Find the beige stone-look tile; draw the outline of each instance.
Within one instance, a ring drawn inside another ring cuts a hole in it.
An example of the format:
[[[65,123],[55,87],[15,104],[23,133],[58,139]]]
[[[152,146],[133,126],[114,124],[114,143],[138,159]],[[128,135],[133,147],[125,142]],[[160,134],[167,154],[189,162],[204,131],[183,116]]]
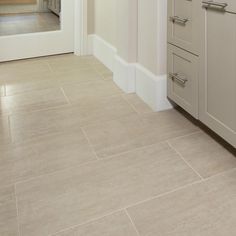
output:
[[[63,133],[49,136],[38,139],[37,140],[22,144],[13,144],[2,147],[0,147],[1,156],[0,161],[0,186],[6,186],[17,182],[22,181],[42,175],[51,173],[92,161],[97,159],[96,158],[81,130],[73,133]]]
[[[15,112],[29,112],[56,107],[64,105],[67,105],[68,103],[61,89],[59,88],[53,88],[51,89],[39,90],[11,96],[6,96],[1,98],[1,106],[0,113],[5,114],[11,114]]]
[[[67,228],[81,224],[106,215],[123,208],[179,187],[199,180],[199,178],[166,143],[162,143],[157,145],[121,155],[118,157],[90,163],[86,165],[46,176],[43,176],[33,180],[17,184],[16,189],[18,204],[19,220],[21,235],[28,236],[28,235],[41,236],[55,233]]]
[[[193,133],[199,129],[187,119],[181,115],[178,111],[174,110],[169,110],[164,112],[150,113],[141,116],[133,115],[115,120],[102,123],[98,125],[92,125],[84,128],[98,156],[101,158],[105,157],[144,146],[149,145],[170,139],[171,138],[177,137]]]
[[[89,69],[85,68],[87,69],[75,70],[71,70],[67,72],[54,73],[54,75],[60,83],[61,85],[70,84],[81,83],[94,81],[95,82],[102,80],[102,77],[94,70],[90,68]]]
[[[92,65],[100,65],[103,63],[95,57],[93,56],[82,56],[83,59],[87,60],[88,63]]]
[[[12,137],[13,141],[17,142],[23,140],[29,139],[53,133],[57,133],[63,131],[72,130],[76,130],[82,126],[97,123],[103,122],[112,119],[117,119],[121,117],[129,115],[134,113],[131,107],[120,96],[114,97],[95,99],[86,99],[82,101],[75,106],[70,106],[42,111],[38,112],[28,113],[27,116],[24,114],[17,114],[10,116],[11,129]]]
[[[12,186],[7,186],[9,187],[0,188],[0,235],[3,236],[18,236],[18,232],[17,215],[14,187]]]
[[[28,76],[23,79],[19,79],[13,80],[7,82],[5,88],[6,86],[6,96],[10,96],[18,94],[27,92],[31,92],[35,90],[41,90],[55,88],[59,88],[60,86],[58,81],[57,80],[49,79],[49,75],[45,76]]]
[[[52,75],[53,73],[50,71],[43,71],[45,72],[35,73],[22,73],[14,74],[8,73],[8,76],[3,77],[5,78],[0,79],[0,82],[7,86],[8,84],[9,86],[11,85],[30,82],[34,82],[33,81],[37,83],[42,80],[48,80],[53,78]]]
[[[191,236],[213,236],[236,235],[236,228],[235,224],[236,220],[236,171],[230,171],[216,177],[211,178],[205,182],[191,186],[162,197],[136,206],[128,209],[128,211],[136,226],[141,236]]]
[[[105,65],[101,64],[95,64],[91,66],[93,66],[93,67],[97,72],[105,77],[113,76],[113,75],[112,71],[108,69]]]
[[[11,142],[11,136],[9,127],[9,123],[8,116],[3,116],[1,117],[0,115],[0,146],[4,145]]]
[[[49,60],[47,60],[47,62],[52,70],[55,72],[60,72],[67,71],[75,69],[78,69],[91,68],[90,64],[87,61],[80,57],[72,55],[65,55],[64,57],[62,56],[58,58],[49,58]]]
[[[18,76],[22,76],[33,75],[43,73],[50,73],[51,71],[49,67],[46,63],[33,61],[25,60],[18,60],[20,61],[8,62],[0,64],[0,73],[2,78],[6,80],[13,78],[17,78]]]
[[[189,164],[202,176],[206,178],[224,171],[226,171],[236,167],[236,150],[234,154],[230,152],[222,146],[216,141],[211,137],[205,133],[201,132],[186,137],[175,139],[170,141],[171,146],[180,153]]]
[[[143,113],[153,112],[153,110],[145,103],[135,94],[127,94],[123,95],[124,98],[138,113],[142,114]]]
[[[138,236],[130,220],[124,211],[121,211],[108,216],[93,222],[83,225],[67,231],[57,234],[53,235],[56,236],[106,236]]]
[[[113,96],[119,94],[123,93],[122,92],[113,82],[105,81],[99,81],[95,82],[91,82],[76,84],[62,86],[66,95],[72,103],[74,103],[78,102],[82,100],[82,101],[89,98],[96,98]]]

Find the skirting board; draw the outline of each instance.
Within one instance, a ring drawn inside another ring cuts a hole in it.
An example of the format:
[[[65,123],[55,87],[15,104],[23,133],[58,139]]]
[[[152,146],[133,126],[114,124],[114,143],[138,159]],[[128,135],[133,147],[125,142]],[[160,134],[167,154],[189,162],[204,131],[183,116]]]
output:
[[[108,68],[112,71],[114,71],[114,58],[117,53],[117,49],[100,37],[94,34],[88,36],[88,50],[89,54],[93,55],[97,58]]]
[[[128,63],[117,55],[117,50],[110,44],[103,39],[96,35],[88,35],[88,49],[89,53],[97,58],[113,72],[114,74],[113,80],[124,92],[129,93],[135,93],[146,103],[155,111],[160,111],[170,109],[173,107],[167,98],[167,76],[165,75],[157,76],[152,73],[141,65],[134,63]]]
[[[141,65],[137,64],[136,67],[136,86],[135,90],[137,95],[155,111],[161,111],[173,108],[172,104],[170,102],[167,97],[167,77],[168,76],[164,75],[157,76],[152,73]]]
[[[118,56],[116,55],[114,59],[114,75],[113,79],[114,81],[124,92],[129,93],[135,93],[135,80],[136,64],[128,63],[124,60]]]

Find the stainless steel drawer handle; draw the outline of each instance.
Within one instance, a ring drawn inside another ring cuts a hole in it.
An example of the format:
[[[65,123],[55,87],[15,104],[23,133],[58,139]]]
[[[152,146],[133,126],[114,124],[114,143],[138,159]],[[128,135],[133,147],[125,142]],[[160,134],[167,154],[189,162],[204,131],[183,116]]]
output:
[[[184,85],[185,85],[188,80],[185,78],[181,78],[178,73],[170,73],[169,75],[172,80],[172,81],[176,81],[181,84]]]
[[[171,18],[170,16],[170,20],[174,23],[177,22],[178,23],[185,24],[190,20],[186,18],[182,18],[178,16],[172,16]]]
[[[229,5],[226,3],[215,2],[212,0],[209,1],[202,1],[202,3],[206,5],[203,6],[207,8],[209,7],[213,7],[211,6],[215,7],[219,7],[223,10]]]

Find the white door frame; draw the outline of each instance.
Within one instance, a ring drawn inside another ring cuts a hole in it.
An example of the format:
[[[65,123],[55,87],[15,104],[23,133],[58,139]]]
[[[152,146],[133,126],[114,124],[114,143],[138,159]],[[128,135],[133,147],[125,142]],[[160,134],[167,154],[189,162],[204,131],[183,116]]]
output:
[[[66,18],[60,31],[41,32],[30,34],[22,34],[16,35],[4,36],[0,38],[0,62],[41,56],[58,54],[60,53],[73,52],[77,55],[87,55],[87,0],[63,0],[62,4],[67,5],[65,4],[73,5],[75,11],[70,13],[71,10],[65,6],[64,11],[68,12],[65,14],[70,14],[70,18]],[[69,34],[73,34],[72,37],[66,38],[62,32]],[[70,22],[73,22],[73,27],[69,28]],[[39,48],[34,47],[38,42]],[[62,40],[66,43],[61,44]],[[64,12],[62,16],[64,18]],[[64,28],[65,24],[67,28]],[[46,40],[48,36],[49,40]]]
[[[74,28],[75,33],[74,47],[74,54],[80,56],[89,54],[88,53],[88,43],[87,24],[87,0],[75,0],[75,25],[75,30]]]

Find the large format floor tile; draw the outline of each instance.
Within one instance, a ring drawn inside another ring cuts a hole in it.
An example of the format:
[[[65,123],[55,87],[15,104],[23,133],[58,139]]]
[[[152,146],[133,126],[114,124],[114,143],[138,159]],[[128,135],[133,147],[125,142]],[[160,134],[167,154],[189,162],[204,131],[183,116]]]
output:
[[[25,236],[32,235],[37,236],[41,236],[55,233],[66,228],[87,222],[120,209],[179,187],[199,180],[199,178],[167,144],[163,143],[154,146],[124,154],[118,157],[95,162],[62,172],[40,177],[36,179],[15,185],[18,202],[19,220],[21,234]]]
[[[130,220],[124,211],[121,211],[108,216],[98,220],[72,229],[61,233],[56,234],[53,236],[138,236],[138,235],[133,226]]]
[[[24,114],[17,114],[10,117],[12,137],[13,141],[19,141],[27,139],[33,138],[47,134],[70,130],[78,129],[82,126],[95,123],[98,123],[112,119],[117,119],[121,117],[129,115],[134,113],[133,109],[120,96],[114,97],[105,98],[89,99],[83,100],[75,106],[69,106],[61,108],[47,110],[47,111],[34,112],[26,115]]]
[[[236,168],[236,152],[232,153],[230,152],[222,146],[211,137],[205,133],[201,132],[189,136],[175,139],[170,141],[171,146],[181,154],[184,158],[200,175],[204,177],[208,177],[233,168]]]
[[[55,79],[53,79],[52,74],[46,73],[45,74],[35,75],[33,75],[21,76],[21,78],[13,79],[6,81],[5,82],[6,92],[6,96],[10,96],[27,92],[31,92],[35,90],[41,90],[46,89],[55,88],[59,87],[59,82]]]
[[[126,101],[127,99],[127,101],[138,113],[143,114],[141,113],[146,113],[153,112],[153,110],[146,104],[135,94],[124,94],[123,96]]]
[[[0,148],[2,144],[3,145],[4,145],[11,142],[11,136],[9,126],[9,121],[8,116],[3,116],[1,117],[0,115]]]
[[[4,186],[45,174],[51,173],[71,167],[77,166],[90,161],[97,160],[87,141],[81,130],[76,132],[64,133],[45,137],[23,144],[13,144],[0,148],[1,155],[0,162],[0,186]]]
[[[113,96],[119,94],[123,93],[122,92],[112,81],[99,81],[95,82],[88,82],[84,83],[67,85],[63,86],[66,95],[72,103],[83,101],[86,99],[92,98],[96,99],[102,97],[106,97]]]
[[[1,79],[7,80],[11,80],[13,77],[14,79],[18,78],[18,76],[36,75],[42,73],[51,73],[51,69],[50,68],[46,63],[42,62],[26,60],[22,60],[24,61],[19,61],[3,63],[0,64],[0,69]]]
[[[14,187],[12,186],[7,186],[9,187],[0,188],[0,235],[3,236],[18,236],[17,213],[17,212],[15,200],[15,196]]]
[[[87,61],[80,57],[75,57],[71,54],[65,55],[67,54],[60,56],[59,58],[55,57],[51,58],[48,58],[47,62],[52,70],[52,71],[57,72],[69,71],[75,69],[79,69],[90,68],[90,64]]]
[[[98,156],[102,158],[105,157],[122,152],[128,151],[136,148],[156,143],[176,137],[181,136],[194,132],[199,129],[188,120],[175,110],[164,111],[166,112],[153,113],[149,113],[141,116],[133,115],[125,117],[112,121],[105,122],[101,124],[96,125],[92,125],[84,128],[84,129]]]
[[[174,109],[155,113],[134,94],[124,94],[113,82],[112,72],[92,56],[76,57],[70,53],[58,56],[48,57],[4,63],[0,63],[0,98],[1,102],[0,113],[0,236],[7,236],[148,236],[229,236],[236,235],[235,220],[236,204],[235,191],[236,167],[235,154],[201,131],[194,121],[183,113]]]
[[[0,113],[3,112],[1,113],[11,114],[15,112],[30,112],[39,110],[52,108],[68,104],[68,103],[61,89],[57,88],[53,89],[40,90],[11,96],[2,97],[1,100],[1,106]]]
[[[145,203],[128,209],[128,211],[134,222],[141,236],[214,236],[226,236],[236,235],[236,229],[235,225],[236,219],[236,171],[232,171],[219,176],[214,177],[203,183],[197,184]]]
[[[72,84],[78,84],[88,82],[96,82],[100,80],[102,80],[101,76],[96,72],[90,68],[85,68],[87,69],[76,69],[68,71],[53,73],[53,77],[54,75],[55,77],[61,85]]]

